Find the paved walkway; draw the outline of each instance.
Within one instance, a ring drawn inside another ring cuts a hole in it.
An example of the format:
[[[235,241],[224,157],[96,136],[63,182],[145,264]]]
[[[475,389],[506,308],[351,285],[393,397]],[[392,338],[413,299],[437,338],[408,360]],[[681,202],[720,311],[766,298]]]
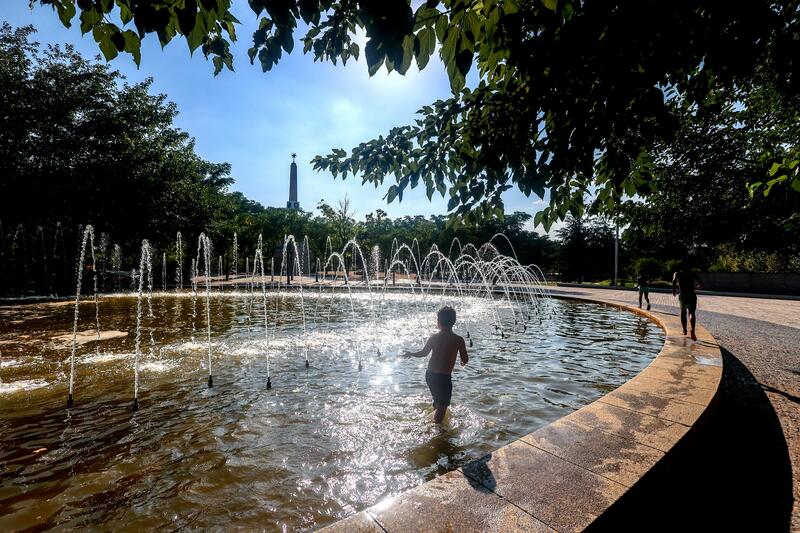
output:
[[[769,525],[762,522],[762,530],[800,531],[800,301],[718,296],[699,296],[698,319],[715,337],[723,349],[725,368],[720,394],[720,409],[708,432],[686,455],[695,458],[703,447],[709,454],[722,455],[718,465],[701,464],[695,459],[692,468],[677,476],[675,487],[685,486],[687,481],[683,476],[706,471],[703,480],[696,481],[707,490],[728,493],[723,499],[728,508],[745,514],[750,510],[761,520],[770,519]],[[627,303],[636,302],[638,296],[636,292],[590,288],[556,287],[551,291],[557,294],[593,297]],[[650,294],[654,309],[678,314],[675,298],[668,294]],[[668,486],[660,476],[659,483],[654,483],[646,500],[654,497],[651,491]],[[770,505],[769,509],[757,508],[756,503]],[[708,480],[716,477],[716,484],[708,485]]]

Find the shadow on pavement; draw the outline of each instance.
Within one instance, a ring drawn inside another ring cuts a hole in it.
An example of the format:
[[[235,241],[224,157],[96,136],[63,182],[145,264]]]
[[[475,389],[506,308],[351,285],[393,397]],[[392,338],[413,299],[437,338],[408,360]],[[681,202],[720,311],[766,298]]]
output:
[[[792,477],[789,453],[777,415],[758,381],[736,357],[722,348],[724,371],[716,403],[668,456],[663,459],[602,516],[589,527],[588,531],[736,531],[787,532],[790,528],[792,505]]]

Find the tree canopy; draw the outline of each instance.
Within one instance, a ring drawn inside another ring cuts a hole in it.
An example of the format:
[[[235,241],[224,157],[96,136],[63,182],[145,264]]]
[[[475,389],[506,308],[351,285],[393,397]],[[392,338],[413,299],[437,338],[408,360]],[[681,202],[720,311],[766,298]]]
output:
[[[653,147],[673,140],[679,119],[670,103],[678,97],[699,109],[713,108],[729,90],[754,84],[759,76],[784,95],[797,96],[800,79],[796,61],[800,47],[800,12],[797,0],[738,2],[709,1],[621,0],[597,3],[573,0],[429,0],[412,7],[410,0],[248,0],[259,21],[248,56],[267,72],[299,41],[315,60],[346,61],[363,53],[371,75],[381,67],[404,74],[413,62],[424,69],[436,49],[450,79],[453,96],[421,108],[417,120],[347,151],[338,148],[313,160],[316,167],[342,177],[355,174],[366,183],[392,182],[386,200],[401,200],[407,187],[425,186],[427,193],[448,196],[450,213],[468,222],[502,213],[501,193],[515,186],[527,195],[549,196],[549,204],[535,219],[546,227],[570,213],[579,217],[588,198],[595,212],[613,212],[622,197],[646,196],[656,189],[652,171]],[[78,16],[82,33],[91,32],[107,60],[127,51],[138,61],[140,40],[154,33],[163,46],[178,36],[213,60],[215,73],[234,66],[229,42],[237,38],[230,0],[162,0],[154,3],[131,0],[30,0],[53,7],[66,26]],[[795,137],[772,171],[770,182],[800,185],[796,178],[798,143]],[[363,30],[368,40],[363,52],[353,38]],[[467,88],[466,77],[475,68],[479,81]],[[753,185],[768,180],[769,176],[754,176]]]
[[[697,263],[705,268],[718,266],[726,270],[747,270],[780,272],[795,271],[800,263],[800,195],[789,188],[773,184],[774,189],[766,196],[758,186],[751,197],[746,185],[757,177],[767,175],[775,160],[785,156],[784,140],[800,138],[800,107],[787,102],[785,96],[765,84],[759,84],[741,91],[734,99],[726,98],[712,110],[698,112],[684,100],[669,102],[674,114],[679,117],[679,128],[673,141],[658,148],[652,169],[656,190],[645,201],[626,201],[621,207],[621,220],[630,225],[625,235],[629,249],[635,250],[640,257],[653,256],[663,259],[675,259],[689,255],[695,256]],[[737,267],[731,257],[762,256],[769,261],[749,262],[749,267]],[[730,104],[731,99],[743,104]],[[727,265],[719,264],[726,257]]]
[[[156,240],[167,235],[174,236],[176,230],[189,227],[212,231],[232,211],[223,194],[232,182],[229,164],[205,161],[195,153],[193,138],[172,125],[178,109],[162,95],[150,94],[150,80],[136,84],[126,84],[119,73],[102,64],[84,59],[70,47],[51,46],[45,49],[29,39],[34,29],[29,27],[13,30],[5,23],[0,30],[0,110],[0,181],[3,193],[0,197],[0,212],[4,220],[32,224],[91,223],[124,239],[147,235]]]

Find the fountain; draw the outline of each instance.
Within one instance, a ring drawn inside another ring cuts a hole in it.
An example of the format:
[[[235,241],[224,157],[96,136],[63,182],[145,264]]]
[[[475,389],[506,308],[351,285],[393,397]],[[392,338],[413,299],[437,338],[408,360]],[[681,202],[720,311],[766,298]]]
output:
[[[23,225],[19,224],[15,231],[12,243],[12,257],[15,263],[14,266],[14,270],[18,270],[18,266],[16,263],[20,261],[19,256],[21,255],[22,270],[23,282],[19,289],[21,295],[25,294],[28,289],[28,269],[25,230]],[[21,244],[22,250],[20,255],[19,251],[19,247],[20,234],[21,236]]]
[[[147,292],[148,314],[148,318],[154,318],[152,310],[152,267],[151,248],[147,240],[142,240],[139,268],[140,274],[137,293],[136,325],[135,340],[134,379],[134,397],[132,410],[136,412],[139,408],[138,396],[139,390],[139,363],[141,356],[142,303],[142,298],[146,271],[148,281]],[[151,332],[151,345],[153,340],[152,331]]]
[[[182,236],[180,231],[178,231],[176,237],[176,259],[177,263],[176,270],[176,284],[177,282],[176,290],[179,291],[183,289],[183,249]]]
[[[234,232],[233,237],[233,246],[232,250],[233,260],[233,278],[235,281],[238,276],[238,260],[239,262],[238,253],[238,237],[236,232]],[[233,286],[236,287],[236,285]]]
[[[210,264],[211,258],[211,240],[202,232],[198,238],[197,257],[194,262],[195,268],[195,278],[199,268],[201,255],[203,259],[205,270],[205,274],[204,278],[205,284],[205,303],[207,352],[208,356],[207,365],[208,363],[208,387],[213,387],[212,365],[211,324],[210,299],[211,268]],[[195,296],[196,294],[196,282],[192,282],[195,284]]]
[[[116,276],[117,284],[116,289],[118,293],[121,289],[120,273],[122,266],[122,259],[121,248],[119,244],[115,244],[113,250],[111,262],[112,268]]]
[[[252,334],[256,303],[263,320],[268,389],[272,384],[272,339],[278,335],[278,323],[290,306],[289,299],[298,298],[298,334],[291,341],[302,353],[305,368],[310,368],[309,336],[319,328],[329,329],[334,312],[332,296],[345,290],[346,321],[353,330],[364,325],[364,331],[357,337],[338,341],[353,354],[359,371],[365,370],[364,351],[382,357],[381,323],[391,316],[390,292],[405,291],[417,317],[431,315],[439,305],[457,306],[461,300],[472,298],[486,302],[486,319],[493,330],[492,336],[502,339],[527,332],[531,320],[543,321],[550,314],[543,273],[536,265],[520,265],[512,242],[504,234],[497,234],[479,247],[456,238],[441,248],[435,244],[423,255],[418,238],[406,244],[394,238],[385,257],[378,245],[364,246],[354,238],[346,241],[340,250],[334,250],[331,237],[325,238],[322,255],[312,259],[312,243],[308,237],[285,236],[267,265],[262,237],[259,233],[252,264],[246,255],[244,297],[248,298],[247,329]],[[191,298],[191,340],[200,326],[205,328],[204,343],[208,386],[213,387],[211,328],[212,330],[211,293],[221,288],[228,271],[232,271],[235,285],[238,277],[241,241],[237,232],[232,235],[232,265],[226,270],[220,253],[212,266],[212,242],[205,233],[200,233],[196,257],[190,260]],[[106,268],[99,269],[94,229],[87,225],[82,231],[76,270],[75,310],[72,331],[68,405],[73,406],[79,312],[84,271],[93,269],[96,341],[100,340],[99,283],[105,284]],[[153,314],[153,247],[143,240],[138,266],[130,274],[134,296],[148,301],[148,318]],[[136,348],[134,356],[134,404],[138,407],[140,361],[144,353],[141,343],[144,324],[137,309]],[[181,232],[177,232],[175,246],[176,305],[170,307],[180,314],[178,303],[183,283],[183,245]],[[119,244],[114,244],[110,259],[110,273],[117,278],[116,289],[121,290],[122,251]],[[464,315],[460,323],[470,347],[475,346],[477,324],[475,316]],[[16,228],[13,247],[19,265],[24,261],[25,231],[21,225]],[[38,226],[33,247],[38,258],[40,243],[43,268],[47,268],[47,248],[43,228]],[[167,290],[168,254],[164,251],[161,258],[161,299]],[[197,325],[197,298],[202,289],[204,325]],[[105,263],[106,250],[111,244],[106,234],[101,234],[100,257]],[[155,327],[149,327],[151,357],[155,352]],[[366,306],[358,313],[356,302],[362,292]],[[63,232],[58,224],[53,242],[63,241]],[[275,289],[277,293],[271,303],[267,288]],[[308,289],[313,282],[318,289],[310,294]],[[87,263],[87,250],[91,252],[91,268]],[[275,266],[275,257],[280,257],[280,266]],[[94,352],[99,355],[98,341]],[[499,246],[510,255],[502,254]]]
[[[79,317],[80,301],[87,239],[89,244],[92,258],[92,266],[94,290],[95,320],[95,326],[99,350],[100,331],[99,314],[97,274],[94,247],[94,230],[91,225],[87,225],[83,232],[83,236],[80,249],[80,256],[77,268],[76,276],[77,280],[74,313],[72,347],[70,357],[69,391],[68,393],[67,408],[73,407],[74,401],[73,393],[74,385],[75,363],[75,356],[77,348],[77,332]]]
[[[276,244],[234,235],[228,270],[237,282],[240,254],[245,256],[245,279],[238,291],[228,290],[223,275],[207,234],[199,234],[196,251],[189,246],[188,285],[182,291],[182,237],[157,250],[154,241],[139,240],[137,264],[123,264],[121,245],[108,242],[110,264],[108,288],[118,292],[97,295],[104,271],[94,241],[95,227],[82,230],[81,257],[76,260],[75,310],[64,317],[55,303],[47,321],[34,319],[1,333],[3,341],[19,333],[32,336],[36,352],[3,342],[1,397],[0,406],[0,449],[31,442],[32,453],[7,454],[11,483],[30,483],[32,492],[47,490],[53,482],[63,484],[62,503],[45,518],[68,529],[91,523],[100,512],[108,528],[122,529],[132,523],[185,526],[224,530],[227,518],[205,511],[211,508],[252,509],[262,524],[277,519],[274,502],[285,508],[287,528],[319,527],[359,506],[371,506],[375,494],[397,493],[446,469],[450,470],[591,401],[645,366],[661,344],[640,331],[657,328],[636,315],[618,314],[593,304],[551,300],[538,267],[520,264],[509,242],[499,236],[479,246],[455,240],[430,247],[397,239],[383,248],[353,238],[343,242],[286,235]],[[429,394],[423,379],[425,362],[399,358],[403,349],[418,349],[433,330],[436,310],[446,304],[458,309],[457,331],[475,351],[468,366],[455,368],[454,425],[441,431],[429,425]],[[90,268],[95,278],[95,329],[99,338],[101,313],[106,332],[91,345],[79,345],[79,311],[88,314]],[[117,506],[107,498],[110,483],[121,481],[142,504]],[[79,396],[80,410],[52,409],[63,401],[67,355],[69,359],[69,408]],[[175,290],[163,290],[175,249]],[[47,240],[49,276],[60,268]],[[39,238],[30,233],[27,248],[39,258]],[[135,269],[133,293],[119,278]],[[34,506],[21,499],[13,504],[30,517]],[[107,336],[111,324],[132,338]],[[513,421],[507,417],[509,406],[516,406]],[[52,341],[66,331],[64,345]],[[162,252],[159,284],[158,250]],[[503,395],[502,406],[492,395]]]

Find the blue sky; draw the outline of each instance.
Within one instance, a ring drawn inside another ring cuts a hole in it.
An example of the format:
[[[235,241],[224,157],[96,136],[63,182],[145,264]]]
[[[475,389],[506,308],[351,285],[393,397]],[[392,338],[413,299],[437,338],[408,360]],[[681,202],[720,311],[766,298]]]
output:
[[[225,70],[214,78],[212,64],[198,50],[191,58],[184,40],[176,38],[163,51],[154,35],[150,35],[143,41],[141,67],[137,68],[128,54],[122,54],[111,63],[132,83],[153,77],[153,91],[165,94],[178,105],[177,126],[195,136],[198,154],[212,162],[230,162],[235,182],[233,188],[266,206],[284,206],[288,196],[288,172],[292,151],[298,154],[299,180],[299,201],[304,209],[314,209],[321,198],[332,204],[348,193],[359,218],[380,207],[391,216],[445,214],[447,202],[437,194],[429,203],[423,187],[407,192],[402,203],[387,204],[382,198],[389,184],[376,190],[372,185],[361,186],[361,180],[334,180],[330,174],[314,172],[308,162],[316,155],[329,153],[331,148],[349,148],[389,131],[391,127],[412,123],[417,108],[450,95],[449,84],[438,57],[434,56],[426,69],[419,73],[413,65],[406,75],[389,74],[383,69],[370,79],[364,61],[348,62],[346,67],[325,62],[313,62],[313,55],[303,55],[301,43],[270,72],[263,73],[258,63],[250,66],[246,52],[257,24],[255,15],[244,0],[234,0],[233,12],[242,23],[237,29],[238,42],[233,45],[235,73]],[[36,40],[42,43],[71,43],[85,56],[95,56],[100,52],[90,34],[81,37],[76,16],[70,29],[64,28],[51,8],[40,6],[29,9],[27,0],[5,0],[1,18],[14,26],[33,24],[37,29]],[[537,197],[527,198],[516,189],[504,195],[507,212],[524,211],[532,214],[544,205]]]

